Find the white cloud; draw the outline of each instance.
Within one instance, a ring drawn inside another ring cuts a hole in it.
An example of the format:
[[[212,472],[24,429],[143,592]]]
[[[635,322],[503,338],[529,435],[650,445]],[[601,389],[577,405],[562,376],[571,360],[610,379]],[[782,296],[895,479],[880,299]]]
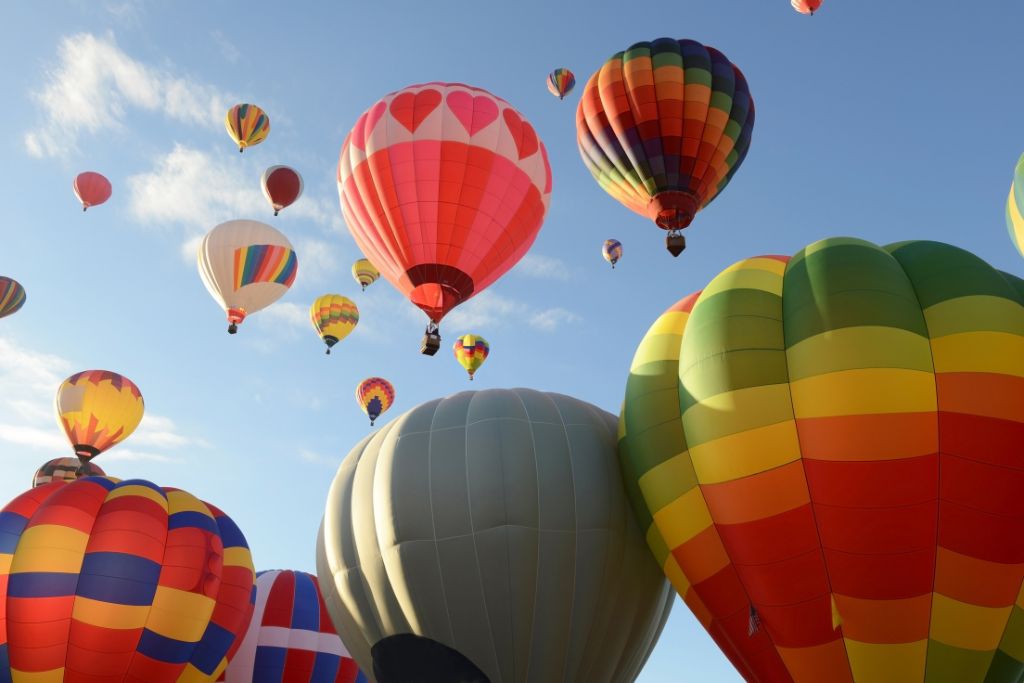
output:
[[[314,333],[310,319],[309,308],[296,303],[279,301],[258,313],[261,325],[278,329],[290,331],[288,336],[295,336],[294,333],[300,329],[305,332]]]
[[[219,48],[221,53],[225,60],[233,64],[238,62],[241,54],[238,48],[229,40],[224,35],[220,30],[215,30],[210,33],[211,37]]]
[[[529,318],[528,323],[531,327],[543,331],[550,332],[556,330],[561,324],[577,322],[581,320],[580,316],[563,308],[557,307],[542,310],[534,314]]]
[[[68,443],[55,423],[50,429],[20,425],[0,424],[0,440],[20,446],[25,446],[38,450],[45,450],[53,453],[52,457],[59,457],[63,455],[72,455],[69,451]]]
[[[345,261],[337,245],[329,242],[312,238],[301,238],[293,242],[295,247],[299,263],[299,271],[296,282],[303,286],[307,286],[323,283],[332,291],[336,291],[343,283],[343,278],[349,278],[350,262]]]
[[[166,463],[179,463],[183,461],[183,458],[147,451],[141,451],[130,448],[126,448],[119,445],[102,454],[102,460],[97,463],[104,467],[107,463],[116,462],[137,462],[144,461]]]
[[[43,111],[43,122],[25,134],[24,142],[29,153],[37,157],[63,157],[75,150],[80,134],[121,129],[131,109],[161,113],[170,119],[190,124],[216,126],[230,105],[231,98],[213,86],[137,61],[120,49],[111,33],[104,36],[81,33],[63,38],[58,49],[58,65],[47,74],[46,85],[32,94]],[[116,11],[132,9],[133,2],[119,4]]]
[[[537,309],[523,302],[507,298],[487,290],[454,310],[446,317],[443,325],[451,332],[455,328],[479,330],[484,327],[492,327],[524,323],[535,329],[545,332],[552,332],[562,324],[581,321],[580,316],[560,307]]]
[[[161,448],[181,448],[191,446],[199,446],[206,447],[210,446],[204,440],[183,435],[178,431],[178,427],[170,418],[150,413],[146,413],[137,429],[130,437],[132,444]]]
[[[512,272],[521,274],[531,278],[558,280],[565,281],[570,279],[570,270],[567,264],[560,259],[529,252],[517,263]]]

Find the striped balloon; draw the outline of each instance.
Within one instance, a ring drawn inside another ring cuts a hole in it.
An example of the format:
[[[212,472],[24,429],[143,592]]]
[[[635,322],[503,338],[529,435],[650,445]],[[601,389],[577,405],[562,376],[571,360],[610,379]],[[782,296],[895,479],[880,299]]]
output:
[[[22,285],[12,278],[0,276],[0,318],[8,316],[18,311],[24,304],[26,300],[26,294]]]
[[[549,74],[547,80],[547,88],[553,95],[558,96],[560,100],[572,90],[575,84],[575,77],[572,71],[566,68],[557,68]]]
[[[317,578],[304,572],[285,570],[271,570],[257,573],[255,605],[251,622],[238,650],[221,679],[229,683],[366,683],[367,679],[360,671],[337,634],[320,592]]]
[[[485,339],[477,335],[467,334],[456,339],[453,348],[455,359],[468,373],[469,379],[473,380],[475,373],[489,356],[489,344]]]
[[[374,283],[380,276],[379,272],[368,259],[363,258],[354,262],[351,269],[353,277],[360,285],[362,290],[365,291],[366,287]]]
[[[0,681],[195,682],[216,680],[236,650],[252,615],[255,577],[250,553],[244,537],[233,521],[216,508],[183,491],[159,487],[147,481],[88,476],[70,483],[55,482],[24,492],[0,511],[0,616],[0,677]]]
[[[395,393],[393,385],[385,379],[378,377],[371,377],[360,382],[355,391],[357,402],[370,419],[371,427],[380,415],[391,407],[395,397]]]
[[[969,252],[938,242],[906,242],[880,247],[862,240],[839,238],[814,243],[794,255],[751,258],[727,268],[698,293],[682,299],[653,324],[634,356],[620,422],[620,455],[630,494],[655,556],[688,605],[747,681],[1019,681],[1024,673],[1024,444],[1024,280],[997,270]]]
[[[351,333],[357,325],[359,320],[359,313],[358,308],[352,300],[339,294],[326,294],[317,298],[310,307],[310,314],[312,325],[327,346],[326,354],[330,354],[332,347]]]
[[[85,476],[104,476],[105,472],[98,466],[88,461],[84,462],[76,457],[63,457],[50,460],[38,469],[33,477],[32,487],[36,487],[44,485],[54,481],[70,482]]]
[[[603,243],[602,252],[603,258],[610,263],[613,269],[622,256],[623,250],[622,244],[616,239],[608,239]]]
[[[83,460],[88,460],[120,443],[132,434],[142,420],[144,413],[144,400],[137,385],[128,378],[116,372],[104,370],[86,370],[75,374],[64,380],[58,388],[54,402],[58,423],[64,431],[76,455]]]
[[[244,103],[235,105],[229,109],[225,117],[225,124],[226,130],[239,147],[239,153],[243,152],[245,148],[258,144],[264,141],[268,135],[270,130],[269,118],[261,108],[253,104]]]
[[[1006,220],[1011,240],[1020,254],[1024,257],[1024,154],[1019,159],[1014,171],[1014,175],[1006,205]]]

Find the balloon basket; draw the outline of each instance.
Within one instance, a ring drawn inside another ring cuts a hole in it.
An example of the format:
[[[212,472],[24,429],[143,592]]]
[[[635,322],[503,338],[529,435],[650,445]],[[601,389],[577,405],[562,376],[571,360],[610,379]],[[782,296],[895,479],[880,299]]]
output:
[[[434,356],[440,348],[441,339],[439,334],[435,332],[429,332],[424,335],[422,342],[421,351],[422,355]]]
[[[686,245],[685,238],[682,234],[674,231],[671,231],[666,237],[666,248],[674,257],[678,257],[680,253],[684,250]]]

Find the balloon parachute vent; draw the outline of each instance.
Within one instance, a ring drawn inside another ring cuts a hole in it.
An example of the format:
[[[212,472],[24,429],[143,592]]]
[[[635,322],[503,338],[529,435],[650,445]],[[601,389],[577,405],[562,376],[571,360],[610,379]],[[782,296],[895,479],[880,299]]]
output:
[[[680,253],[684,250],[686,245],[684,236],[677,231],[671,231],[666,237],[666,248],[674,257],[678,257]]]
[[[232,323],[228,326],[227,330],[229,334],[236,334],[238,330],[237,324],[233,323]]]

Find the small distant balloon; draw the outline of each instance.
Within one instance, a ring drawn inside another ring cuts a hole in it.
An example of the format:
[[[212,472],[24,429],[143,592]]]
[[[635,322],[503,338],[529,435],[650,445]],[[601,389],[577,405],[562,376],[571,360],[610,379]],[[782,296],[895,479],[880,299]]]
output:
[[[263,193],[274,210],[274,216],[278,215],[279,211],[293,204],[301,195],[303,191],[303,181],[301,175],[293,168],[282,165],[276,165],[268,168],[264,173],[261,180]]]
[[[356,282],[360,284],[363,291],[365,291],[366,287],[373,283],[380,277],[380,273],[368,259],[363,258],[355,261],[352,267],[352,274]]]
[[[269,117],[261,108],[253,104],[243,103],[235,105],[228,110],[225,119],[226,130],[238,146],[240,154],[246,148],[256,145],[264,141],[268,135],[270,130]]]
[[[800,13],[813,15],[816,10],[820,8],[823,0],[791,0],[791,4],[794,9]]]
[[[393,385],[385,379],[378,377],[371,377],[360,382],[356,389],[356,399],[362,409],[370,419],[370,425],[373,426],[375,421],[381,414],[389,409],[394,402],[395,392]]]
[[[485,339],[477,335],[468,334],[460,337],[455,341],[453,348],[455,359],[468,373],[469,379],[473,380],[475,373],[489,356],[489,344]]]
[[[115,372],[103,370],[87,370],[73,375],[62,382],[55,397],[55,405],[58,421],[64,430],[75,453],[82,461],[87,461],[119,443],[132,434],[141,421],[144,411],[144,402],[139,388],[129,379]]]
[[[326,353],[330,354],[333,346],[346,337],[354,330],[359,320],[359,312],[355,303],[347,297],[337,294],[327,294],[319,297],[311,304],[310,313],[313,326],[327,347]]]
[[[33,478],[33,488],[47,484],[53,481],[71,482],[81,477],[92,476],[105,476],[105,472],[98,466],[89,462],[84,462],[77,457],[63,457],[50,460],[38,469]]]
[[[1006,205],[1006,222],[1011,240],[1020,254],[1024,257],[1024,154],[1019,159],[1014,171],[1014,175]]]
[[[621,242],[615,239],[609,239],[604,242],[602,249],[602,254],[605,260],[609,262],[614,270],[615,265],[622,256],[623,249]]]
[[[572,90],[575,84],[575,77],[572,71],[566,68],[557,68],[550,73],[547,79],[547,87],[550,92],[561,100]]]
[[[90,207],[99,205],[107,201],[112,193],[112,186],[108,179],[98,172],[87,171],[79,174],[72,185],[76,195],[82,205],[83,213]]]
[[[0,276],[0,318],[11,315],[19,310],[24,304],[26,300],[26,294],[22,285],[12,278]]]

